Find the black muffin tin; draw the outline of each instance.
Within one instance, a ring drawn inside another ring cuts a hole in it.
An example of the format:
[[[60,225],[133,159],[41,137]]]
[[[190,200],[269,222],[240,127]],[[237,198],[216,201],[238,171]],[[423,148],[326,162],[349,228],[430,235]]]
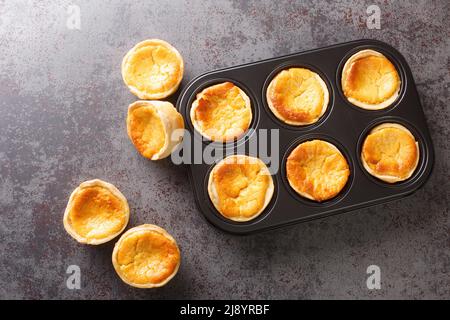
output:
[[[191,134],[191,139],[203,140],[194,129],[189,116],[191,106],[198,92],[211,85],[226,81],[233,82],[246,92],[252,103],[253,119],[251,129],[279,129],[279,170],[273,177],[275,188],[272,200],[263,212],[254,220],[247,222],[234,222],[223,217],[215,208],[208,196],[207,185],[209,174],[215,164],[190,164],[189,173],[198,208],[211,224],[225,231],[237,234],[247,234],[328,216],[378,204],[405,197],[420,188],[427,180],[433,167],[434,157],[432,144],[425,118],[410,68],[402,55],[392,47],[383,42],[372,40],[359,40],[313,50],[209,72],[194,79],[184,89],[177,102],[177,108],[184,117],[187,129]],[[285,166],[286,159],[292,149],[300,143],[312,139],[322,139],[330,142],[338,147],[349,163],[351,174],[345,188],[333,199],[320,203],[308,200],[297,194],[289,185],[286,177]],[[294,66],[305,67],[317,72],[327,84],[330,95],[329,105],[326,112],[316,124],[300,127],[287,125],[276,118],[269,109],[265,98],[267,85],[279,71]],[[344,64],[351,55],[363,49],[373,49],[382,53],[394,63],[401,78],[401,89],[398,99],[387,109],[375,111],[365,110],[351,104],[343,95],[340,84],[341,73]],[[361,164],[360,153],[363,140],[372,127],[385,122],[400,123],[411,131],[419,143],[420,151],[420,158],[416,171],[408,180],[393,184],[385,183],[368,174]],[[250,136],[257,133],[250,129],[245,136],[234,142],[224,144],[204,141],[200,143],[200,149],[195,150],[194,143],[185,140],[183,152],[189,147],[192,158],[207,147],[218,151],[223,150],[224,156],[232,154],[243,154],[239,150],[248,146]],[[216,156],[216,162],[224,157]]]

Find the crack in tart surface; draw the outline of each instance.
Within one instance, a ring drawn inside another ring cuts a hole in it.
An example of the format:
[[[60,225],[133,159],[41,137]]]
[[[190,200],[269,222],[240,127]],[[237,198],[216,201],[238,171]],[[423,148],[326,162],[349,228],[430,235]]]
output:
[[[141,155],[151,160],[155,160],[162,159],[170,155],[173,150],[181,143],[184,131],[184,122],[182,117],[170,102],[160,101],[137,101],[130,105],[128,109],[127,120],[127,133],[133,144]]]
[[[223,217],[234,221],[241,222],[252,220],[261,214],[272,198],[274,191],[274,186],[272,177],[266,165],[260,159],[243,155],[232,155],[222,160],[214,167],[209,176],[208,185],[208,193],[211,200],[215,207]]]
[[[305,68],[290,68],[280,71],[272,80],[267,88],[266,97],[269,107],[273,114],[280,120],[291,125],[307,125],[317,122],[327,109],[329,101],[329,94],[328,89],[324,81],[317,73]]]
[[[248,130],[252,120],[252,112],[250,99],[244,91],[234,84],[230,82],[224,82],[206,88],[197,94],[196,100],[193,103],[190,112],[191,121],[194,127],[201,135],[209,140],[219,142],[228,142],[239,138]]]
[[[343,67],[341,83],[344,95],[351,103],[361,108],[371,110],[379,110],[390,106],[397,98],[400,92],[401,82],[397,69],[389,59],[379,52],[370,49],[360,51],[350,57]]]
[[[126,199],[120,191],[113,185],[98,179],[82,182],[72,193],[69,199],[64,215],[63,221],[65,229],[74,239],[81,243],[95,245],[104,243],[114,238],[122,232],[128,223],[129,217],[129,207]]]
[[[345,186],[348,180],[350,173],[349,165],[344,157],[337,147],[330,143],[322,140],[311,140],[300,144],[289,154],[286,164],[286,172],[288,181],[291,187],[300,195],[308,199],[320,202],[331,199],[338,195]]]
[[[363,144],[361,155],[362,162],[365,169],[372,175],[385,182],[392,183],[403,181],[411,177],[418,165],[420,155],[418,143],[413,135],[408,129],[401,125],[394,123],[384,123],[373,128],[367,136]]]
[[[161,287],[170,281],[176,274],[179,268],[181,259],[180,252],[177,244],[173,237],[164,229],[155,225],[149,224],[145,224],[140,226],[130,229],[123,234],[115,245],[112,256],[112,262],[115,269],[120,278],[126,283],[134,287],[141,288],[150,288]]]
[[[141,99],[161,99],[167,97],[176,91],[180,84],[184,73],[184,63],[181,55],[175,48],[165,41],[157,39],[149,39],[136,44],[123,58],[121,69],[122,69],[122,76],[125,83],[129,88],[131,92]]]

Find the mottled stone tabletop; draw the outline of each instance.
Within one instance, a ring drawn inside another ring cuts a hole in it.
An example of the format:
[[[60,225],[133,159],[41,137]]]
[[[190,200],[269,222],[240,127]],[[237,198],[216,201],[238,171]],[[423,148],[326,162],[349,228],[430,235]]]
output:
[[[449,177],[449,74],[450,30],[448,1],[263,1],[28,1],[0,0],[0,298],[63,298],[67,299],[252,298],[450,298]],[[147,161],[137,153],[126,135],[125,118],[128,104],[136,100],[124,85],[120,73],[121,58],[134,44],[146,38],[163,38],[177,47],[185,59],[186,72],[182,84],[207,71],[361,38],[380,39],[396,47],[406,58],[413,72],[434,143],[436,155],[435,169],[428,183],[411,197],[391,203],[246,237],[228,235],[209,225],[197,210],[185,167],[173,165],[169,159],[157,162]],[[79,245],[63,229],[62,216],[70,193],[81,181],[97,177],[115,184],[129,200],[131,211],[130,226],[146,223],[155,223],[165,228],[178,240],[182,253],[182,263],[178,275],[164,288],[153,290],[134,289],[121,282],[111,264],[112,242],[98,247]],[[366,268],[373,263],[381,268],[381,290],[368,290]],[[81,290],[71,290],[66,287],[68,265],[79,265],[81,272]],[[366,24],[368,6],[373,4],[381,9],[381,29],[369,29]],[[80,13],[79,30],[74,15]]]

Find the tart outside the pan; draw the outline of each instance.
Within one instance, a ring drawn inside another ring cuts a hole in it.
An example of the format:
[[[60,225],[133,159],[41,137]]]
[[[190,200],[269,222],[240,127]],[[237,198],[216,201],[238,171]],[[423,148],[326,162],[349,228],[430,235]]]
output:
[[[174,47],[165,41],[157,39],[150,39],[138,43],[127,53],[123,59],[121,67],[123,80],[133,94],[135,94],[138,98],[151,100],[156,99],[162,99],[168,97],[176,91],[182,81],[184,70],[184,63],[181,55]]]
[[[158,160],[168,157],[175,148],[181,143],[184,132],[184,122],[181,115],[170,102],[160,101],[136,101],[129,106],[127,117],[127,132],[129,137],[133,144],[142,156],[151,160]]]
[[[64,214],[63,221],[65,230],[77,241],[84,244],[98,245],[109,241],[119,235],[125,228],[128,223],[129,217],[129,208],[127,200],[121,192],[113,185],[98,179],[82,182],[72,193],[70,197]]]
[[[139,288],[154,288],[163,286],[169,282],[176,274],[179,268],[181,259],[180,251],[174,238],[165,230],[158,226],[150,224],[146,224],[132,228],[123,234],[115,245],[112,255],[112,262],[115,269],[120,278],[126,283],[131,286]]]

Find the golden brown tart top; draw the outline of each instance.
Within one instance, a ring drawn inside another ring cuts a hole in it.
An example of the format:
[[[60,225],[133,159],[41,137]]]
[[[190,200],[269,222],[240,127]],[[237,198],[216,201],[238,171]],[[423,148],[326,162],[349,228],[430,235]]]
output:
[[[419,149],[418,144],[414,137],[408,129],[398,124],[392,123],[386,123],[373,128],[364,141],[361,156],[364,167],[372,175],[386,182],[392,183],[408,179],[413,173],[418,165],[419,157]]]
[[[321,140],[311,140],[300,144],[292,151],[288,157],[286,165],[287,177],[289,183],[294,190],[302,196],[315,201],[324,201],[332,198],[339,194],[346,185],[350,172],[349,166],[345,158],[342,154],[335,146],[328,142]]]
[[[342,74],[342,87],[344,94],[351,103],[361,108],[374,110],[386,108],[394,102],[399,94],[401,82],[398,72],[392,62],[382,54],[373,50],[363,50],[351,56],[344,66]]]
[[[116,187],[111,184],[98,179],[82,182],[73,192],[70,197],[64,215],[64,226],[67,232],[80,243],[96,245],[104,243],[119,235],[127,225],[129,217],[129,207],[126,199],[120,191]]]
[[[180,54],[175,48],[165,41],[157,39],[151,39],[140,42],[134,46],[125,56],[122,63],[122,76],[124,81],[129,88],[131,92],[141,99],[161,99],[167,97],[176,91],[181,82],[184,71],[184,63]]]
[[[329,102],[329,93],[326,84],[318,74],[306,68],[289,68],[276,75],[269,85],[266,94],[268,105],[271,110],[277,118],[288,124],[295,125],[305,125],[313,123],[319,120],[326,110]]]
[[[213,141],[224,142],[232,141],[242,136],[249,128],[252,118],[252,113],[250,100],[246,93],[233,83],[229,82],[224,82],[206,88],[197,95],[197,99],[193,102],[190,114],[191,120],[196,130],[206,138]]]
[[[161,287],[171,280],[177,272],[179,267],[181,258],[179,249],[176,242],[169,233],[156,225],[144,224],[133,228],[124,233],[114,247],[112,258],[114,268],[122,280],[129,285],[140,288],[148,288]]]
[[[254,219],[264,210],[271,199],[274,191],[273,181],[267,166],[259,159],[252,157],[241,155],[234,155],[226,158],[219,162],[213,169],[209,176],[208,191],[210,197],[217,210],[226,218],[236,221],[248,221]]]

